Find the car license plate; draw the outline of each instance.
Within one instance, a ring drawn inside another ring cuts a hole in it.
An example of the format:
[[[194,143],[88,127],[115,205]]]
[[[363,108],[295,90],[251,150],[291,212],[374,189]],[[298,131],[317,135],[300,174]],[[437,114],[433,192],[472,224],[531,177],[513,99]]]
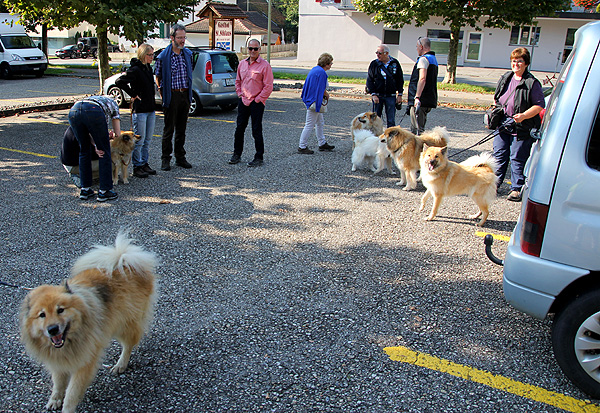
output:
[[[225,78],[225,86],[234,86],[235,84],[235,79],[231,78],[227,78],[226,80]]]

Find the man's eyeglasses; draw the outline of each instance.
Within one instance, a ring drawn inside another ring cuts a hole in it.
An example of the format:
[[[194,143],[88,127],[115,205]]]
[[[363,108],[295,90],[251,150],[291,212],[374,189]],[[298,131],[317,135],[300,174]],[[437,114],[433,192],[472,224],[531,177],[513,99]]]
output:
[[[384,52],[376,51],[375,54],[378,55],[385,54],[388,52]]]
[[[257,47],[248,47],[248,50],[251,51],[257,51],[261,48]]]
[[[419,46],[423,47],[421,40],[422,37],[420,37],[422,36],[418,37],[417,44],[418,42]]]

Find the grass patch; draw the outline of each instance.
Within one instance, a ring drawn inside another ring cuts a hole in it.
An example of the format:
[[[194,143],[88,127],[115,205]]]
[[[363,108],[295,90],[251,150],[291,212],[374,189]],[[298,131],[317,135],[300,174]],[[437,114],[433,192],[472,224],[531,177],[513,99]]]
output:
[[[47,74],[53,75],[70,74],[75,72],[65,67],[58,67],[50,66],[52,67],[48,67],[44,73]]]
[[[467,92],[471,93],[492,94],[495,92],[495,87],[479,86],[461,83],[453,84],[447,84],[438,82],[438,90],[446,90]],[[360,78],[337,76],[332,75],[327,79],[331,83],[338,83],[357,84],[362,85],[366,84],[366,78]],[[282,72],[273,72],[275,79],[286,80],[293,80],[304,81],[307,75]],[[404,88],[408,91],[408,81],[405,81]]]

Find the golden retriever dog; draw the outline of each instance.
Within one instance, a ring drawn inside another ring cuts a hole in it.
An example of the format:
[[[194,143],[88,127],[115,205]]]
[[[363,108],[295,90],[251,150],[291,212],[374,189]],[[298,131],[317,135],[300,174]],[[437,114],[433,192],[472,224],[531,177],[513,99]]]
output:
[[[351,134],[353,142],[353,150],[356,142],[355,135],[355,131],[360,130],[367,130],[371,131],[374,135],[379,136],[383,133],[383,122],[381,118],[374,112],[364,112],[356,116],[355,116],[351,122]]]
[[[129,184],[129,166],[131,162],[132,154],[136,143],[141,137],[140,135],[136,135],[131,131],[123,131],[119,137],[116,137],[110,140],[112,167],[112,173],[113,185],[117,185],[119,180],[119,171],[120,173],[124,184]]]
[[[425,220],[433,220],[436,216],[443,198],[447,196],[462,195],[468,195],[476,204],[479,208],[479,212],[468,217],[472,220],[481,216],[478,226],[483,226],[489,214],[489,206],[496,197],[496,188],[497,178],[495,174],[497,167],[497,161],[488,151],[469,158],[460,164],[447,160],[447,147],[425,147],[420,160],[422,183],[427,189],[421,200],[420,211],[424,210],[427,199],[433,196],[433,206],[429,215]]]
[[[376,173],[380,172],[385,166],[391,174],[395,174],[392,168],[392,161],[389,153],[385,145],[380,142],[380,138],[368,130],[363,130],[359,129],[354,131],[354,138],[355,146],[352,153],[352,171],[356,171],[358,167],[365,165],[372,171]]]
[[[105,350],[113,338],[117,339],[122,347],[120,358],[110,372],[116,374],[123,373],[127,367],[133,347],[139,343],[152,316],[155,298],[154,271],[157,260],[154,254],[134,245],[124,232],[117,235],[114,247],[97,246],[77,260],[72,269],[72,277],[61,285],[41,285],[30,292],[21,304],[20,319],[21,338],[28,353],[33,357],[43,363],[52,376],[53,388],[51,396],[46,406],[50,411],[62,408],[63,413],[75,412],[78,404],[95,376]]]
[[[441,147],[447,146],[449,139],[449,135],[445,127],[437,127],[418,136],[398,126],[394,126],[386,129],[380,138],[382,143],[386,144],[387,148],[401,173],[401,179],[396,185],[405,185],[403,190],[407,191],[415,189],[417,184],[417,172],[419,169],[419,160],[424,144]]]

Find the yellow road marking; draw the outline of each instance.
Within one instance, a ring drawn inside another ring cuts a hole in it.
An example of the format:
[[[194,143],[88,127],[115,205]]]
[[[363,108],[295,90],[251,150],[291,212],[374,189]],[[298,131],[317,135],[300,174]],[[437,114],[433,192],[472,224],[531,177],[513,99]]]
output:
[[[229,120],[215,119],[199,117],[196,117],[196,119],[212,121],[219,122],[232,123],[236,123],[236,121]]]
[[[503,391],[572,412],[600,412],[600,406],[588,401],[580,400],[535,386],[523,383],[485,371],[472,368],[426,354],[413,351],[405,347],[387,347],[383,349],[392,360],[411,364],[448,374],[488,386]]]
[[[53,158],[57,158],[57,156],[53,156],[49,155],[36,153],[32,152],[19,150],[1,147],[0,146],[0,150],[4,150],[14,152],[20,153],[37,156],[40,157]]]
[[[511,237],[497,234],[492,234],[485,232],[478,231],[474,234],[479,237],[484,237],[489,234],[490,235],[492,235],[495,240],[498,240],[507,242],[511,239],[509,238]]]
[[[265,111],[274,112],[281,113],[285,113],[286,111],[279,110],[265,109]]]
[[[42,119],[29,118],[26,120],[34,122],[46,123],[57,124],[59,125],[64,124],[68,124],[68,122],[53,121]]]
[[[58,95],[62,94],[63,96],[65,93],[64,91],[56,92],[45,91],[27,90],[28,92],[39,93],[46,93],[51,94]]]

